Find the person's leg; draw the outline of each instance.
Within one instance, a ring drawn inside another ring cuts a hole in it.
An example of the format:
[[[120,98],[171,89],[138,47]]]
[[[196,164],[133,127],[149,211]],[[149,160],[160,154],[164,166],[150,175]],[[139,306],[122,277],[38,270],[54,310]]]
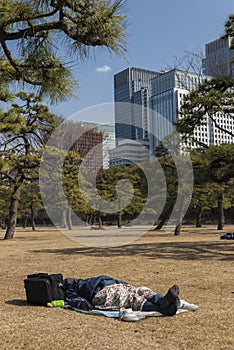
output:
[[[178,309],[180,305],[180,301],[178,296],[179,294],[179,287],[176,285],[172,286],[164,297],[162,294],[155,294],[147,298],[147,301],[144,302],[142,309],[142,311],[157,311],[167,316],[173,316],[176,312]]]
[[[151,303],[151,302],[146,300],[143,305],[142,307],[142,311],[156,311],[162,313],[162,310],[159,305],[155,304],[156,303]]]
[[[148,297],[147,298],[147,302],[158,305],[160,305],[160,303],[162,303],[164,299],[164,295],[160,294],[154,294]]]

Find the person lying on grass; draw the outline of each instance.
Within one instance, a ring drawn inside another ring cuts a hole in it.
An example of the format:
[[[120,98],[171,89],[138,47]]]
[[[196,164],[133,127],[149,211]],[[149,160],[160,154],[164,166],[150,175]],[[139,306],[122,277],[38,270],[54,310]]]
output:
[[[198,306],[179,299],[179,287],[175,284],[169,289],[165,295],[159,294],[146,287],[135,287],[123,281],[104,275],[103,276],[93,277],[85,279],[67,278],[64,280],[65,294],[65,301],[72,307],[84,310],[91,310],[95,309],[108,310],[119,310],[122,308],[130,308],[134,311],[156,311],[166,316],[174,316],[179,308],[183,308],[189,310],[196,310]]]

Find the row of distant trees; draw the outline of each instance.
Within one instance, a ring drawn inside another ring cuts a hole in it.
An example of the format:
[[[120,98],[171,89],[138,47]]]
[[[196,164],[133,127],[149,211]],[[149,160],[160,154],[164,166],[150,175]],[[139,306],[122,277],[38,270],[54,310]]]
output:
[[[39,168],[46,142],[61,120],[52,114],[46,104],[67,99],[76,90],[76,82],[72,79],[71,55],[77,60],[88,58],[90,48],[98,46],[106,47],[112,53],[124,55],[126,48],[124,37],[127,17],[123,14],[123,0],[104,1],[74,0],[70,2],[59,0],[52,1],[30,0],[14,1],[6,0],[1,5],[0,28],[0,42],[1,46],[0,61],[0,99],[5,105],[0,111],[0,205],[1,225],[6,227],[5,239],[13,238],[18,218],[26,226],[28,218],[35,230],[35,219],[48,223],[48,218],[38,188]],[[125,222],[137,216],[147,200],[147,184],[142,172],[135,166],[108,170],[100,173],[96,183],[101,196],[109,202],[118,198],[115,183],[126,176],[134,185],[133,199],[126,208],[118,210],[116,214],[110,214],[94,209],[87,204],[77,183],[77,179],[81,158],[71,150],[65,157],[62,179],[66,200],[58,193],[58,198],[54,198],[54,210],[61,209],[61,226],[72,228],[72,213],[70,208],[84,220],[92,224],[97,221],[101,225],[102,221],[116,221],[119,227]],[[233,152],[231,144],[218,147],[197,150],[193,157],[196,178],[192,204],[200,216],[204,210],[218,208],[219,229],[223,224],[223,209],[233,206],[231,184],[233,180]],[[182,109],[182,116],[177,125],[178,130],[185,139],[192,136],[195,126],[202,124],[202,116],[207,113],[212,121],[217,112],[233,115],[233,77],[219,77],[201,83],[197,90],[188,95]],[[175,201],[177,184],[176,169],[171,158],[158,155],[165,170],[168,186],[166,204],[160,219],[161,226],[169,216]],[[233,35],[234,16],[230,15],[225,25],[225,33]],[[59,45],[66,45],[68,55],[63,61],[59,53]],[[49,151],[55,156],[62,151],[54,147]],[[180,233],[180,225],[177,225],[176,233]],[[204,155],[209,160],[204,164]],[[223,133],[231,131],[222,128]],[[206,176],[200,176],[200,169]]]
[[[97,224],[102,228],[102,224],[115,224],[119,227],[130,222],[140,214],[147,200],[149,191],[146,177],[140,166],[134,165],[107,169],[99,172],[96,185],[100,197],[106,201],[114,201],[120,195],[132,198],[129,204],[114,213],[109,213],[96,209],[85,200],[77,181],[79,169],[80,156],[71,151],[67,154],[63,169],[63,188],[68,204],[61,201],[59,193],[53,194],[52,204],[55,211],[59,211],[61,219],[57,224],[64,228],[72,229],[72,217],[69,213],[69,208],[86,223],[90,225]],[[234,144],[226,144],[219,146],[214,146],[192,150],[191,156],[194,172],[194,184],[192,196],[186,219],[195,223],[197,227],[201,227],[202,223],[206,222],[210,214],[217,223],[217,228],[222,231],[225,221],[225,211],[234,211]],[[39,225],[51,224],[50,220],[47,215],[41,197],[38,183],[26,179],[21,185],[21,196],[17,197],[17,192],[20,182],[15,182],[22,174],[15,174],[14,180],[6,177],[1,182],[1,205],[0,213],[2,226],[10,227],[9,218],[9,204],[11,211],[13,201],[19,201],[19,207],[14,207],[14,211],[18,210],[17,217],[22,226],[32,225],[32,229],[35,229],[35,220]],[[156,229],[160,229],[169,219],[178,194],[178,180],[177,169],[173,158],[167,155],[160,149],[161,155],[158,156],[166,178],[167,190],[166,202],[162,214],[152,207],[154,211],[151,215],[160,216],[155,224]],[[117,193],[116,186],[118,181],[128,179],[134,187],[133,195],[123,186]],[[157,173],[151,176],[155,177],[155,201],[162,201]],[[92,204],[97,204],[95,195],[90,200]],[[180,225],[177,229],[176,234],[180,234]],[[147,168],[150,169],[150,163]]]
[[[213,221],[216,220],[218,230],[222,230],[225,222],[225,211],[233,209],[234,203],[233,180],[234,182],[234,144],[225,144],[218,146],[211,146],[207,148],[203,148],[193,149],[190,154],[193,166],[194,178],[194,182],[193,191],[189,208],[186,216],[187,220],[194,221],[197,227],[201,227],[204,220],[210,222],[211,216]],[[167,177],[168,189],[168,194],[166,204],[156,229],[160,229],[169,217],[177,194],[177,190],[176,186],[177,180],[176,167],[175,169],[173,158],[166,156],[164,151],[161,159],[161,163]],[[175,234],[180,233],[181,223],[176,229]],[[163,152],[161,147],[158,152]]]

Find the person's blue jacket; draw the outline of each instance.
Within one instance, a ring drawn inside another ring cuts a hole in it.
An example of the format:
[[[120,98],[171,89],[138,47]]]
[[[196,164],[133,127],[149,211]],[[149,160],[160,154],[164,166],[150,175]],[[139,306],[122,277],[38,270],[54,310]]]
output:
[[[69,305],[73,307],[87,310],[92,309],[92,300],[96,293],[107,286],[114,284],[125,284],[126,282],[119,280],[113,278],[109,276],[102,275],[102,276],[95,277],[84,279],[68,278],[64,280],[65,294],[65,300]]]

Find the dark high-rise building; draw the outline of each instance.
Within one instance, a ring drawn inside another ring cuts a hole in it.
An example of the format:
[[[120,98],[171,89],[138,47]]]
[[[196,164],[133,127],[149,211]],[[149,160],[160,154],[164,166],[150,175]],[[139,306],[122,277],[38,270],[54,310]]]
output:
[[[150,106],[150,80],[161,73],[144,69],[134,68],[127,68],[114,76],[114,91],[115,113],[115,128],[116,140],[117,146],[120,139],[127,139],[136,140],[145,144],[148,142],[149,120],[149,113],[148,109]]]
[[[234,62],[231,62],[234,56],[234,35],[226,35],[213,41],[205,45],[205,58],[203,61],[203,67],[205,75],[214,76],[234,76]]]

